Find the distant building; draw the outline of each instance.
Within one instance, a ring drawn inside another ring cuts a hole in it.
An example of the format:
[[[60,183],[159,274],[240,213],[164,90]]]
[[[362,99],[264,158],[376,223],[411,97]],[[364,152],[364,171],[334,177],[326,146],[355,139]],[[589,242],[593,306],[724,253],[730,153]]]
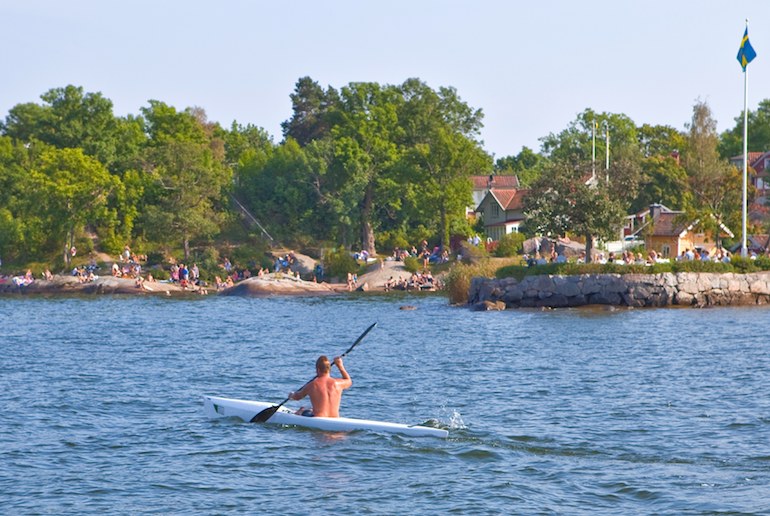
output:
[[[530,190],[511,188],[493,188],[489,189],[479,205],[476,211],[483,214],[483,220],[486,234],[494,241],[498,241],[506,234],[517,232],[525,219],[523,208],[523,201]]]
[[[471,176],[472,188],[473,206],[467,208],[466,214],[470,217],[475,217],[475,213],[483,200],[491,188],[512,188],[517,189],[521,187],[517,175],[493,175],[481,175]]]
[[[710,251],[717,243],[707,241],[706,235],[695,231],[699,224],[700,220],[687,220],[684,211],[672,210],[661,204],[652,204],[648,209],[628,217],[627,221],[633,230],[625,234],[635,237],[643,238],[647,250],[655,250],[662,258],[675,258],[689,249],[705,249]],[[722,223],[719,223],[721,236],[735,237],[732,231]]]
[[[756,190],[757,199],[761,200],[760,204],[764,204],[768,194],[770,193],[770,151],[764,152],[749,152],[747,156],[748,170],[748,178],[750,183]],[[730,163],[742,171],[743,165],[743,155],[741,155],[730,158]]]

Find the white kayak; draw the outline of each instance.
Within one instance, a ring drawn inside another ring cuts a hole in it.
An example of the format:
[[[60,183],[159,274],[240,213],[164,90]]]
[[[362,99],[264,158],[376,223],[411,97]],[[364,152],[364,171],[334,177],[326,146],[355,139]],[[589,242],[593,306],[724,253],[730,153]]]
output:
[[[298,415],[289,409],[282,406],[268,421],[269,423],[285,425],[292,425],[328,431],[343,431],[366,430],[391,433],[397,433],[412,436],[427,436],[443,438],[448,437],[448,430],[418,425],[409,425],[394,423],[343,417],[336,418],[320,417],[310,417]],[[267,408],[274,406],[274,403],[234,399],[210,396],[204,396],[204,411],[209,418],[236,417],[248,422],[257,414]]]

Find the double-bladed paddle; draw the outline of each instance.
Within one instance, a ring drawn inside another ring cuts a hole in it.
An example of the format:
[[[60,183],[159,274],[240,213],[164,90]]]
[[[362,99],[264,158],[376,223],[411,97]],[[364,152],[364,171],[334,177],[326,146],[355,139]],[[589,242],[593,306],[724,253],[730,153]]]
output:
[[[277,405],[266,408],[255,415],[250,421],[253,423],[260,423],[268,421],[277,410],[290,400],[288,397]],[[376,321],[366,329],[358,338],[340,357],[344,357],[355,348],[376,325]],[[317,378],[317,376],[305,383],[300,390]]]

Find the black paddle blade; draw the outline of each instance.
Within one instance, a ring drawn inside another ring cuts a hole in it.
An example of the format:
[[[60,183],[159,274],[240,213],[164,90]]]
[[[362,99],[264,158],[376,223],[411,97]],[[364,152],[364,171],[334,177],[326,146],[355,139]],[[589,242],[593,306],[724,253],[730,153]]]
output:
[[[280,407],[280,404],[275,406],[269,407],[261,411],[254,416],[250,421],[252,423],[263,423],[269,420]]]

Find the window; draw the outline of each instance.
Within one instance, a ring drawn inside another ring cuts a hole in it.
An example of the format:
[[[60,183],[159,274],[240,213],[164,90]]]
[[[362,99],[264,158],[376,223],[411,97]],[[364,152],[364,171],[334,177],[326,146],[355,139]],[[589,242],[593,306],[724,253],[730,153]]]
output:
[[[664,244],[661,248],[661,253],[663,258],[669,258],[670,256],[670,247],[668,244]]]
[[[495,202],[496,203],[492,203],[492,215],[495,217],[499,216],[499,205]]]

